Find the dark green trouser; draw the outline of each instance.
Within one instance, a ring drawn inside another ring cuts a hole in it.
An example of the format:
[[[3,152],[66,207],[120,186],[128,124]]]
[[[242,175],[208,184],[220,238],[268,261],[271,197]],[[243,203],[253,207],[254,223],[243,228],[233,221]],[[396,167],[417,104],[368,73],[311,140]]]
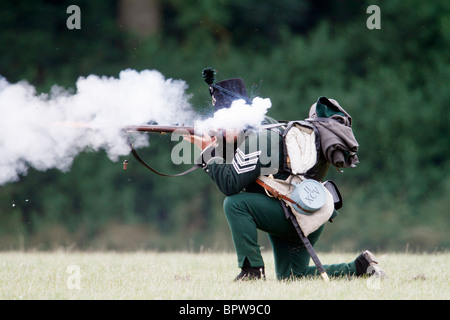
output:
[[[243,192],[226,198],[224,202],[224,211],[229,224],[238,259],[238,266],[242,268],[246,257],[252,267],[258,267],[264,265],[257,237],[257,229],[267,232],[272,245],[277,279],[286,279],[292,276],[299,277],[317,274],[317,268],[309,265],[310,257],[303,245],[292,223],[286,219],[279,201],[264,194]],[[356,272],[355,262],[328,265],[323,265],[329,276],[352,275]],[[317,241],[324,227],[323,225],[317,230],[307,237],[313,246]]]

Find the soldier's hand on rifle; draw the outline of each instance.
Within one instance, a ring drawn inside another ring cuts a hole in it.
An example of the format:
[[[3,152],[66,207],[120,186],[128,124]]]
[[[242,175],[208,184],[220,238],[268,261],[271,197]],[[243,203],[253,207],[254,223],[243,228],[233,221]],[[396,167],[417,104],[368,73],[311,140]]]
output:
[[[185,135],[184,134],[183,139],[192,143],[198,147],[199,149],[203,150],[210,146],[214,143],[216,142],[216,138],[217,137],[213,136],[212,137],[205,133],[202,137],[194,135]]]

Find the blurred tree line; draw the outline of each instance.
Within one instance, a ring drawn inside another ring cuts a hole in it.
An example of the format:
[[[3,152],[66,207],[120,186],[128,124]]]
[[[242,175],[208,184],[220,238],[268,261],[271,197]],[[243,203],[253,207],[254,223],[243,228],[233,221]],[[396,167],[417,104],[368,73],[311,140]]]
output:
[[[318,246],[319,250],[357,250],[368,248],[383,250],[440,250],[448,248],[450,179],[449,173],[450,35],[450,2],[434,0],[384,1],[228,0],[209,0],[57,1],[46,0],[24,1],[3,0],[0,4],[0,74],[11,83],[26,80],[45,93],[54,83],[72,89],[78,77],[92,74],[114,76],[126,68],[159,70],[168,78],[186,80],[193,96],[191,102],[200,110],[211,107],[209,93],[201,77],[201,70],[209,65],[217,68],[219,80],[231,77],[243,77],[252,95],[270,98],[273,104],[269,115],[278,119],[305,119],[312,103],[321,95],[336,99],[353,117],[353,128],[360,147],[358,167],[341,173],[330,170],[329,177],[338,183],[344,198],[344,206],[335,222],[328,223]],[[68,174],[53,170],[42,172],[32,170],[18,182],[0,186],[0,249],[53,249],[57,248],[131,250],[143,249],[166,250],[225,250],[232,247],[227,224],[222,212],[223,197],[200,170],[182,178],[165,178],[154,175],[132,159],[128,171],[123,171],[120,162],[112,163],[103,152],[86,152],[78,156]],[[149,147],[142,150],[142,155],[161,171],[178,172],[185,169],[170,162],[170,137],[151,135]],[[81,8],[81,30],[68,30],[66,8],[73,3]],[[381,9],[381,29],[367,29],[366,22],[370,15],[365,9],[374,3]],[[261,238],[262,245],[268,245],[267,239]]]

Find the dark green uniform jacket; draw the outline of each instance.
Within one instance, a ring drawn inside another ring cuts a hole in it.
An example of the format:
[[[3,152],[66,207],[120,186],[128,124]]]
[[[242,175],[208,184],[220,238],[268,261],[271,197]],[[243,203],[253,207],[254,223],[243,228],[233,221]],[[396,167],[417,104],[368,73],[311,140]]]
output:
[[[270,130],[266,129],[247,131],[242,133],[234,144],[228,144],[220,140],[218,146],[211,146],[202,152],[202,166],[204,171],[208,174],[218,187],[221,192],[228,196],[244,191],[251,192],[264,192],[262,188],[254,182],[260,174],[267,175],[272,174],[277,178],[286,178],[288,174],[280,172],[280,168],[283,160],[282,138],[279,129],[275,128]],[[266,117],[265,124],[276,123],[273,119]]]

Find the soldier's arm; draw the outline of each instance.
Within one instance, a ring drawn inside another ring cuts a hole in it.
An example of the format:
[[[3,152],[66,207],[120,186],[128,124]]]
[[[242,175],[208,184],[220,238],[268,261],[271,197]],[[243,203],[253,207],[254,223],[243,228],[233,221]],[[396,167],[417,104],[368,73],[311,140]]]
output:
[[[246,136],[239,145],[231,161],[227,161],[222,157],[215,154],[214,144],[207,148],[202,153],[202,166],[204,170],[216,184],[221,192],[228,196],[238,193],[255,181],[258,176],[262,173],[262,168],[267,166],[262,164],[261,158],[271,153],[266,149],[271,146],[267,142],[267,137],[265,133],[252,133]]]
[[[224,159],[220,157],[213,157],[207,161],[202,162],[203,169],[215,183],[221,192],[228,196],[238,193],[255,180],[260,175],[260,170],[259,153],[245,153],[242,149],[238,148],[231,163],[226,163]]]

